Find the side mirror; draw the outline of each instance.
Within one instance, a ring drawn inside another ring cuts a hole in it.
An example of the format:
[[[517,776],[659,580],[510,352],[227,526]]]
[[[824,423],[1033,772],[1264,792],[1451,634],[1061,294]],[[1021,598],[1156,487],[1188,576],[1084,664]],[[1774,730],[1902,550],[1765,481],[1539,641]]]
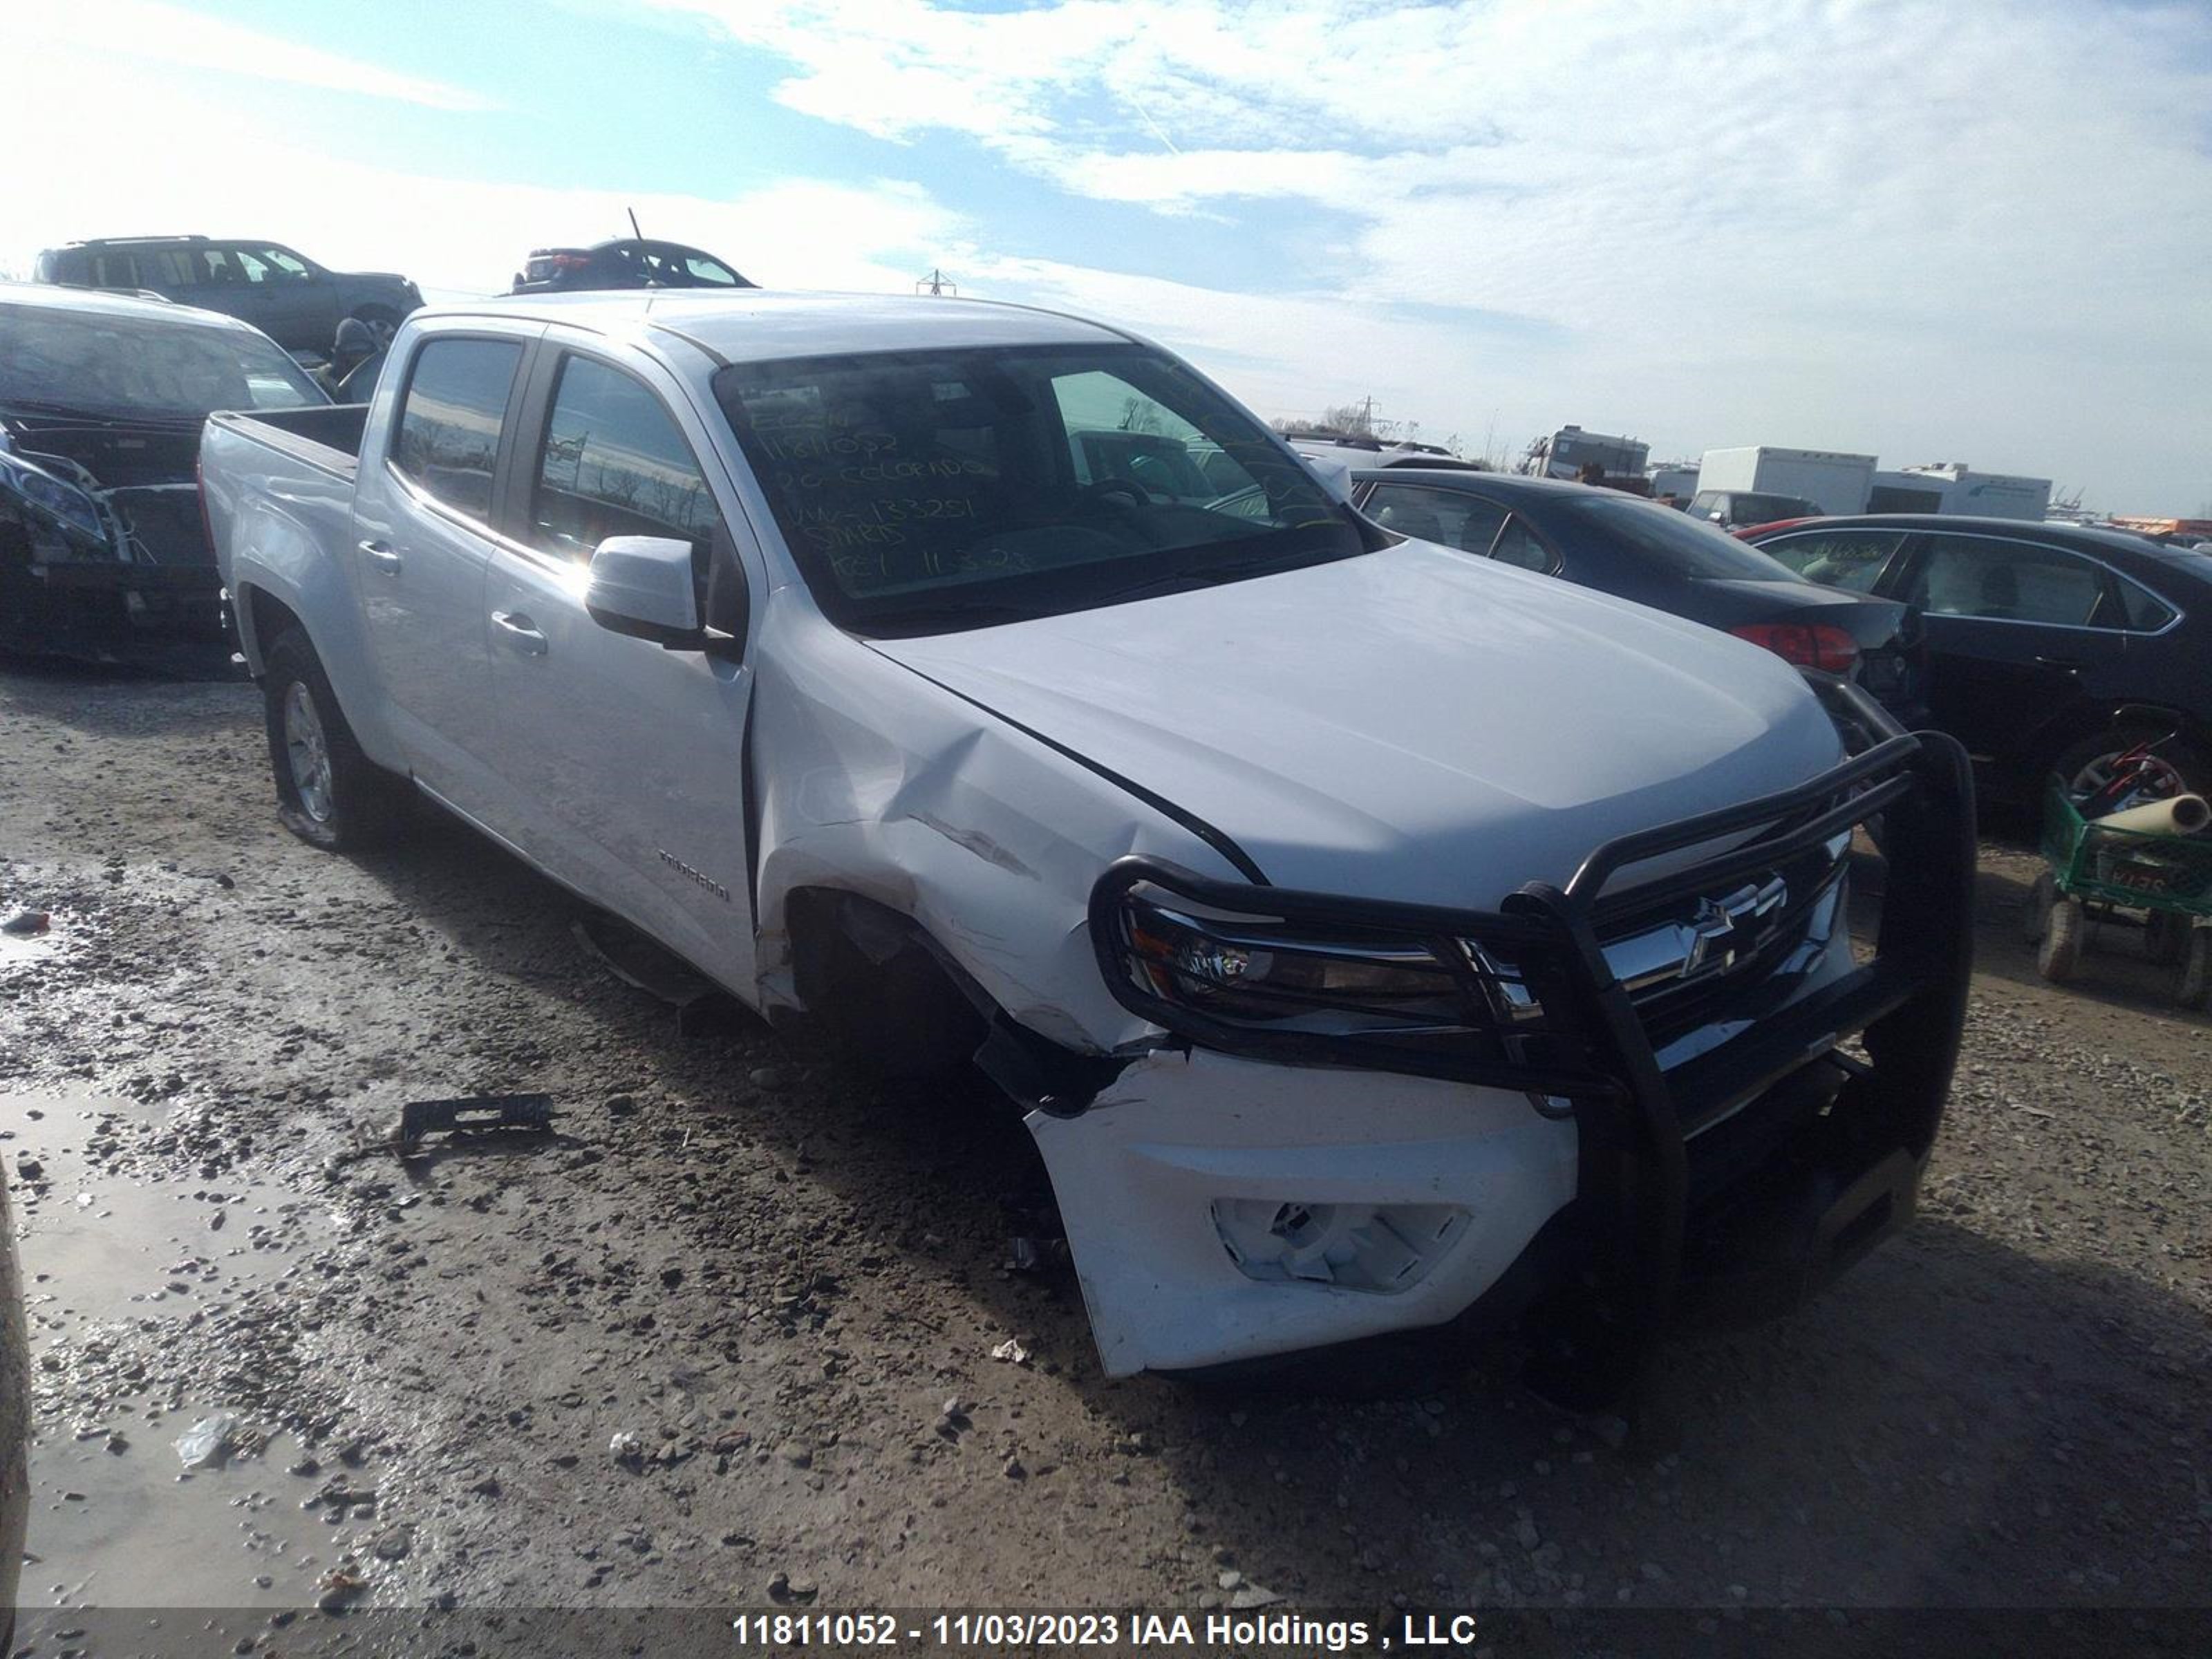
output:
[[[615,633],[648,641],[672,650],[720,651],[734,643],[731,636],[702,624],[690,544],[667,538],[621,536],[599,542],[591,559],[584,605],[595,623]]]
[[[1725,525],[1725,514],[1721,511],[1713,511],[1708,515],[1711,521],[1717,525]]]

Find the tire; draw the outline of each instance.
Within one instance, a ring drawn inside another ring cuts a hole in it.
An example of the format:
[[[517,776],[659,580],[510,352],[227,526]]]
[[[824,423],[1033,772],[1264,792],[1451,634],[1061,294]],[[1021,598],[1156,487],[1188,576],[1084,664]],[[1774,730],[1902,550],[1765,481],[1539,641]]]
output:
[[[372,304],[357,307],[351,315],[368,326],[375,336],[379,348],[388,347],[402,320],[399,313],[390,307]]]
[[[2200,923],[2191,929],[2189,939],[2176,980],[2175,1001],[2186,1007],[2203,1007],[2212,997],[2212,927]]]
[[[2059,755],[2051,767],[2078,796],[2083,785],[2101,775],[2101,763],[2137,744],[2166,737],[2166,732],[2132,726],[2114,728],[2075,743]],[[2157,748],[2154,757],[2171,775],[2171,793],[2212,792],[2212,760],[2190,744],[2177,740]]]
[[[2023,942],[2030,946],[2035,946],[2043,939],[2047,928],[2050,914],[2057,897],[2055,877],[2046,869],[2037,877],[2031,891],[2023,927]]]
[[[2037,969],[2045,981],[2061,985],[2070,980],[2078,969],[2087,933],[2087,914],[2081,901],[2055,894],[2048,913],[2037,955]]]
[[[405,781],[379,767],[363,754],[342,712],[322,666],[304,634],[295,628],[282,634],[264,653],[263,684],[266,730],[281,822],[301,840],[327,851],[357,851],[390,843],[407,820],[411,796]]]
[[[2150,961],[2162,966],[2178,967],[2184,963],[2190,950],[2192,927],[2189,915],[2170,911],[2152,911],[2148,916],[2145,927],[2145,951]]]

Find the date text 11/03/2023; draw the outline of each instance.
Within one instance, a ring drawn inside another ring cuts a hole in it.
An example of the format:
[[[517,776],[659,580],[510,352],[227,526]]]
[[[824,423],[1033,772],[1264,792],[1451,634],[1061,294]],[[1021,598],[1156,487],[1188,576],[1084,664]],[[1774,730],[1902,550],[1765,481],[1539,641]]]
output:
[[[955,1649],[1132,1647],[1261,1650],[1270,1648],[1338,1653],[1463,1647],[1475,1641],[1478,1620],[1471,1613],[1401,1614],[1393,1632],[1383,1621],[1292,1613],[989,1612],[907,1615],[823,1612],[748,1613],[731,1620],[738,1645],[776,1650],[890,1648],[906,1644]]]

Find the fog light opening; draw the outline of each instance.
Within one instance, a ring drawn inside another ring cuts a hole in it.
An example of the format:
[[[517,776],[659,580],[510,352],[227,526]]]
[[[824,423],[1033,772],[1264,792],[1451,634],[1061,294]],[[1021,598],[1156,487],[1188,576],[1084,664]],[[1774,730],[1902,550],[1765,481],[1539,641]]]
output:
[[[1364,1205],[1297,1200],[1224,1198],[1212,1206],[1217,1232],[1229,1257],[1247,1277],[1265,1282],[1315,1284],[1376,1293],[1401,1291],[1424,1279],[1467,1228],[1468,1213],[1457,1206],[1440,1205]]]

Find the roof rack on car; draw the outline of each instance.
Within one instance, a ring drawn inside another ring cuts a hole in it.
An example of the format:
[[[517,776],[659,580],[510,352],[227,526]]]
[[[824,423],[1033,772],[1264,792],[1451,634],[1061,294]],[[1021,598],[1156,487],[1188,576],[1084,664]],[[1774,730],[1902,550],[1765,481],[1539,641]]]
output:
[[[154,242],[205,242],[210,239],[201,234],[142,235],[86,239],[71,242],[65,246],[72,247],[94,247]]]

